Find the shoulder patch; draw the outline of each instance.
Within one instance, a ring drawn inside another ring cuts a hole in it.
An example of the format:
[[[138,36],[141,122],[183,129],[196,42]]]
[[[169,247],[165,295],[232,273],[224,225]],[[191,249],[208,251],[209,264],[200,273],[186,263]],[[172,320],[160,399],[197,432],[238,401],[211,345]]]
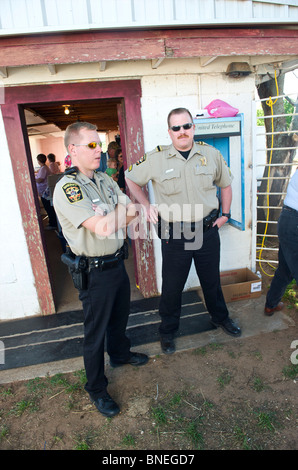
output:
[[[81,189],[79,185],[75,183],[67,183],[63,185],[62,188],[66,196],[70,203],[74,203],[79,201],[83,199],[83,195]]]

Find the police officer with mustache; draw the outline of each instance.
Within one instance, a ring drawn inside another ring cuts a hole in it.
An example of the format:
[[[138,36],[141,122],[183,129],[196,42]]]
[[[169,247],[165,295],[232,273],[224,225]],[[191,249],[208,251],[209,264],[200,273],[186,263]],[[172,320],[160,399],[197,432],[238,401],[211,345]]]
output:
[[[186,108],[175,108],[168,114],[168,132],[173,144],[165,146],[159,146],[154,150],[144,155],[141,159],[125,171],[126,182],[130,192],[144,208],[148,221],[166,227],[161,231],[162,269],[162,289],[159,310],[161,321],[159,328],[161,346],[163,353],[170,354],[176,350],[174,338],[179,328],[182,292],[193,260],[202,288],[207,309],[215,326],[220,327],[229,335],[236,337],[241,336],[241,330],[230,318],[220,284],[220,239],[218,231],[229,219],[232,196],[231,182],[232,178],[229,170],[219,150],[202,142],[194,142],[194,134],[195,128],[191,114]],[[151,180],[157,205],[151,205],[141,189]],[[221,188],[221,215],[219,215],[219,203],[217,195],[217,187]],[[197,235],[191,240],[189,233]],[[189,230],[185,231],[185,224]]]

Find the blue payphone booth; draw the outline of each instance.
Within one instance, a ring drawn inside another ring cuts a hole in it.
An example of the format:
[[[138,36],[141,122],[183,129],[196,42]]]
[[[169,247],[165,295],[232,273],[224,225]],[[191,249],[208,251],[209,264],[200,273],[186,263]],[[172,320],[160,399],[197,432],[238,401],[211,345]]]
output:
[[[204,142],[217,148],[221,153],[230,169],[233,176],[232,188],[233,190],[233,198],[231,208],[231,217],[228,222],[233,226],[241,230],[245,230],[245,198],[244,151],[243,126],[243,114],[238,114],[234,117],[224,118],[210,118],[194,119],[195,129],[195,140]],[[220,199],[220,188],[218,194]]]

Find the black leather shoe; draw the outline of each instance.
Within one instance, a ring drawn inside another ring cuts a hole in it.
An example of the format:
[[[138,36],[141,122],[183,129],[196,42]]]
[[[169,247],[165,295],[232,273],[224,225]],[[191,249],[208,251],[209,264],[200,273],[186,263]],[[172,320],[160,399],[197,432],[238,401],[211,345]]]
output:
[[[160,337],[160,342],[162,351],[166,354],[172,354],[176,351],[174,339],[172,338],[170,338]]]
[[[92,399],[91,397],[91,400],[94,404],[99,412],[104,416],[110,418],[116,415],[120,412],[120,408],[107,392],[106,393],[103,397],[96,398],[98,399]]]
[[[114,368],[122,366],[126,364],[129,364],[135,366],[139,366],[144,365],[148,362],[149,358],[147,355],[141,353],[133,352],[132,351],[130,358],[126,361],[120,362],[116,362],[110,359],[110,365]]]
[[[217,323],[213,321],[212,320],[212,324],[217,327],[221,327],[225,333],[229,335],[234,337],[238,337],[241,336],[241,329],[235,325],[235,323],[229,318],[227,318],[224,322],[220,323]]]

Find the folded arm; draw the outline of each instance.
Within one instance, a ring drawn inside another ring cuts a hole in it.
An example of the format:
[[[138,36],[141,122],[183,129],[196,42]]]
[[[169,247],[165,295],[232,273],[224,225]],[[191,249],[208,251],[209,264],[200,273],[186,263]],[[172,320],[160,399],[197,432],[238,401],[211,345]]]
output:
[[[101,215],[97,214],[89,218],[82,223],[82,226],[100,236],[104,237],[108,237],[113,234],[117,232],[118,230],[126,228],[129,224],[136,216],[136,210],[134,204],[129,204],[125,206],[121,204],[118,204],[114,211],[110,212],[105,215]]]

